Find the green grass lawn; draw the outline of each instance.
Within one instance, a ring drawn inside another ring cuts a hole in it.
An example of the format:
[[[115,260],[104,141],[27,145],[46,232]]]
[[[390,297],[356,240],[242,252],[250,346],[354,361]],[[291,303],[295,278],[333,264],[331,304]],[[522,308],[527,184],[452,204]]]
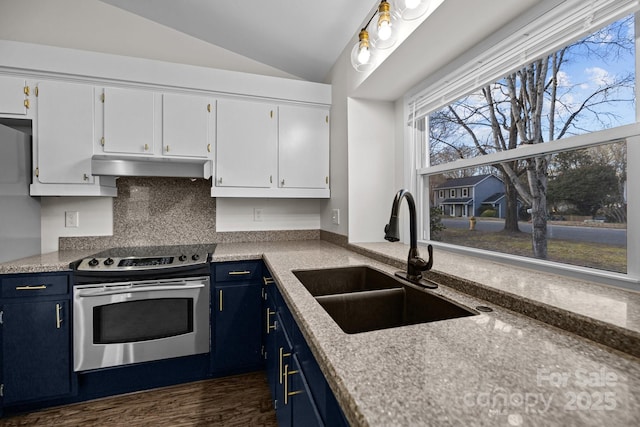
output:
[[[627,269],[627,254],[626,247],[555,239],[550,239],[548,243],[548,259],[552,261],[610,271],[626,273]],[[532,248],[531,235],[527,233],[485,232],[475,230],[457,229],[446,228],[442,233],[442,241],[447,243],[528,257],[532,257]]]

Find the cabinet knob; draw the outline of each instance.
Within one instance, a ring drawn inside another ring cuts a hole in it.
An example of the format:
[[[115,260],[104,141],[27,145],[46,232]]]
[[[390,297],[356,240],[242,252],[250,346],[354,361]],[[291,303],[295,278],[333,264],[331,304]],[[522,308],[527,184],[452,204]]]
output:
[[[84,173],[83,175],[83,179],[84,181],[88,181],[89,179],[89,178],[88,174]]]
[[[170,151],[170,147],[168,144],[166,147],[166,152],[169,152]]]
[[[285,185],[285,181],[283,178],[281,181],[281,185],[284,186]]]
[[[207,152],[211,152],[211,144],[207,144]]]
[[[207,107],[207,111],[210,112],[211,112],[211,104],[208,104]]]
[[[149,147],[148,143],[147,145],[146,143],[144,146],[144,151],[148,151]]]
[[[218,184],[222,184],[222,177],[221,177],[219,178],[218,179]]]
[[[24,100],[24,105],[26,109],[29,109],[30,107],[30,103],[29,99],[25,99],[27,100]]]

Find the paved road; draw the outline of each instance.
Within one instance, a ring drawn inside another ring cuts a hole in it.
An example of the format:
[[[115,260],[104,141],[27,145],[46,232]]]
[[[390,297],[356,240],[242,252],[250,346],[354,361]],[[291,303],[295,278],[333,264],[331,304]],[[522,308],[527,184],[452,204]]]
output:
[[[548,224],[548,231],[550,239],[555,239],[581,241],[615,245],[626,245],[626,229],[621,229],[603,228],[597,227],[569,226],[552,224]],[[478,219],[476,225],[476,229],[482,231],[501,231],[503,228],[503,222],[499,221]],[[469,228],[469,223],[467,219],[455,219],[443,218],[442,221],[445,226],[451,228]],[[531,233],[531,224],[527,222],[520,222],[519,227],[522,232]]]

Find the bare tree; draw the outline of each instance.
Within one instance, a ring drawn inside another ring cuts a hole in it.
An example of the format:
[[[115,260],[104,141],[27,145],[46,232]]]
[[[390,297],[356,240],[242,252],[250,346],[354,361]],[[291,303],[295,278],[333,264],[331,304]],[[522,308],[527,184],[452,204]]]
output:
[[[499,81],[482,87],[480,91],[451,104],[436,113],[441,132],[438,142],[462,158],[515,149],[521,145],[545,143],[571,135],[609,127],[619,119],[610,107],[615,103],[634,102],[632,98],[621,94],[621,89],[631,87],[635,79],[632,73],[620,76],[603,76],[594,91],[576,103],[572,94],[582,85],[567,81],[565,70],[572,60],[579,59],[583,62],[594,56],[612,59],[633,49],[633,37],[623,30],[633,21],[630,17],[613,24],[575,43],[517,69]],[[503,178],[507,203],[504,231],[518,232],[518,198],[531,207],[533,256],[543,259],[547,258],[547,191],[550,156],[546,155],[519,161],[507,161],[494,166]]]

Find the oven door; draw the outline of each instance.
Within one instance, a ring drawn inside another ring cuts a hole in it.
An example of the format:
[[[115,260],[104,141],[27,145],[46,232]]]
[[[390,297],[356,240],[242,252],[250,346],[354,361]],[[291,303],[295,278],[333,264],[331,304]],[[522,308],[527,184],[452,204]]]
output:
[[[209,312],[210,290],[209,276],[195,278],[79,285],[74,286],[74,371],[82,371],[209,352],[210,332]]]

